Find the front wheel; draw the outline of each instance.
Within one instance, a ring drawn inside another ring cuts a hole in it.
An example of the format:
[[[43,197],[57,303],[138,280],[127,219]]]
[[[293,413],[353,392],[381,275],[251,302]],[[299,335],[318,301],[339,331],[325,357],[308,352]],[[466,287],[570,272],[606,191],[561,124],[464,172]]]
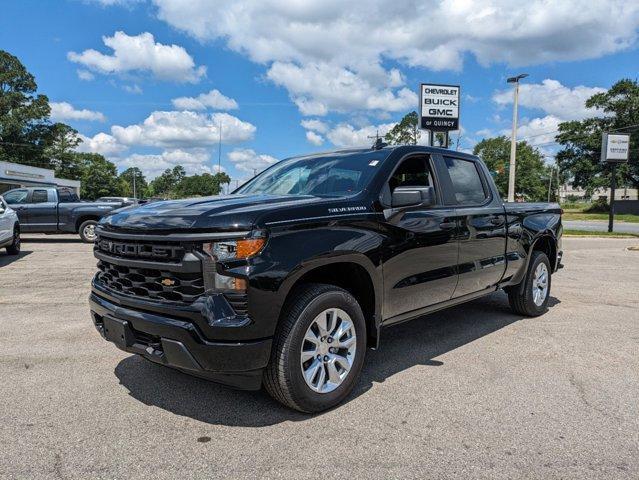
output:
[[[521,284],[516,286],[510,287],[507,291],[510,305],[512,310],[516,313],[532,317],[538,316],[544,313],[547,309],[549,298],[551,283],[551,270],[550,263],[547,257],[543,252],[537,251],[533,251],[527,273]]]
[[[79,230],[79,234],[83,242],[88,243],[92,243],[95,241],[96,235],[95,229],[97,225],[97,221],[93,220],[87,220],[81,224]]]
[[[270,361],[264,376],[264,384],[270,395],[286,406],[307,413],[323,411],[336,405],[346,398],[357,382],[364,360],[366,344],[366,325],[360,305],[351,294],[341,288],[324,284],[309,284],[297,290],[286,305],[275,337]]]
[[[21,247],[20,232],[19,228],[16,226],[13,233],[13,240],[11,244],[6,248],[7,254],[12,255],[19,255]]]

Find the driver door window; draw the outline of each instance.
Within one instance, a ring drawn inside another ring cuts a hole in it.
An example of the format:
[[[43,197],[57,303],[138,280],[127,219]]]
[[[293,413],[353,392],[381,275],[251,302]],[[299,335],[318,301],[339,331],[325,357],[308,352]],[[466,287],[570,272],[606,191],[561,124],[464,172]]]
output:
[[[403,161],[394,173],[389,181],[390,194],[399,186],[424,187],[433,186],[432,176],[429,167],[427,157],[412,157]]]

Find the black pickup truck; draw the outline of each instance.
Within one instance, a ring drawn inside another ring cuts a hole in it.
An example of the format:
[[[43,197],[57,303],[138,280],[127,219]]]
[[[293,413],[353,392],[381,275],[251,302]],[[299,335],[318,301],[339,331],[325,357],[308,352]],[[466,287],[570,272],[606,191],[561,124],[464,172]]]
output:
[[[367,150],[349,150],[292,158],[279,162],[227,196],[159,202],[114,213],[99,222],[94,252],[99,261],[90,296],[91,317],[99,333],[122,349],[188,373],[239,388],[258,389],[263,385],[277,401],[304,412],[318,412],[336,405],[349,394],[360,374],[367,347],[378,347],[382,328],[504,289],[515,313],[536,317],[547,310],[552,275],[561,265],[561,210],[557,204],[504,204],[487,169],[477,157],[443,149],[417,146],[379,147]]]
[[[50,234],[63,233],[78,233],[84,242],[91,243],[95,240],[95,227],[100,219],[108,213],[123,206],[121,202],[82,202],[77,195],[71,189],[60,187],[31,187],[11,190],[3,194],[5,201],[19,216],[21,232],[44,233]]]

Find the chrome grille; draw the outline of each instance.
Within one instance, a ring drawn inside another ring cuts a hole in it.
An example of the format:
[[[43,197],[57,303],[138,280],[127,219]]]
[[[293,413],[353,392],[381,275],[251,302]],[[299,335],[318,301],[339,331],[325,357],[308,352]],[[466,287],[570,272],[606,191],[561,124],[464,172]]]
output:
[[[202,273],[184,273],[144,268],[136,268],[112,264],[101,259],[97,264],[99,271],[95,279],[105,287],[120,294],[132,296],[141,299],[146,299],[156,301],[162,301],[192,303],[196,298],[204,293]]]

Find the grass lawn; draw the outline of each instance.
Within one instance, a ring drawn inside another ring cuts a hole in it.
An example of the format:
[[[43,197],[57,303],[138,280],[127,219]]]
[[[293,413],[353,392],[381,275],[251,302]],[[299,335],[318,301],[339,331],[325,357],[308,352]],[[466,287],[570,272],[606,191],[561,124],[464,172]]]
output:
[[[608,213],[588,213],[573,211],[565,211],[562,217],[563,220],[608,220]],[[614,218],[615,221],[639,223],[639,215],[629,214],[616,214]]]
[[[624,238],[639,238],[639,234],[626,233],[610,232],[600,232],[585,230],[578,230],[566,229],[562,232],[564,236],[584,236],[601,237]]]

